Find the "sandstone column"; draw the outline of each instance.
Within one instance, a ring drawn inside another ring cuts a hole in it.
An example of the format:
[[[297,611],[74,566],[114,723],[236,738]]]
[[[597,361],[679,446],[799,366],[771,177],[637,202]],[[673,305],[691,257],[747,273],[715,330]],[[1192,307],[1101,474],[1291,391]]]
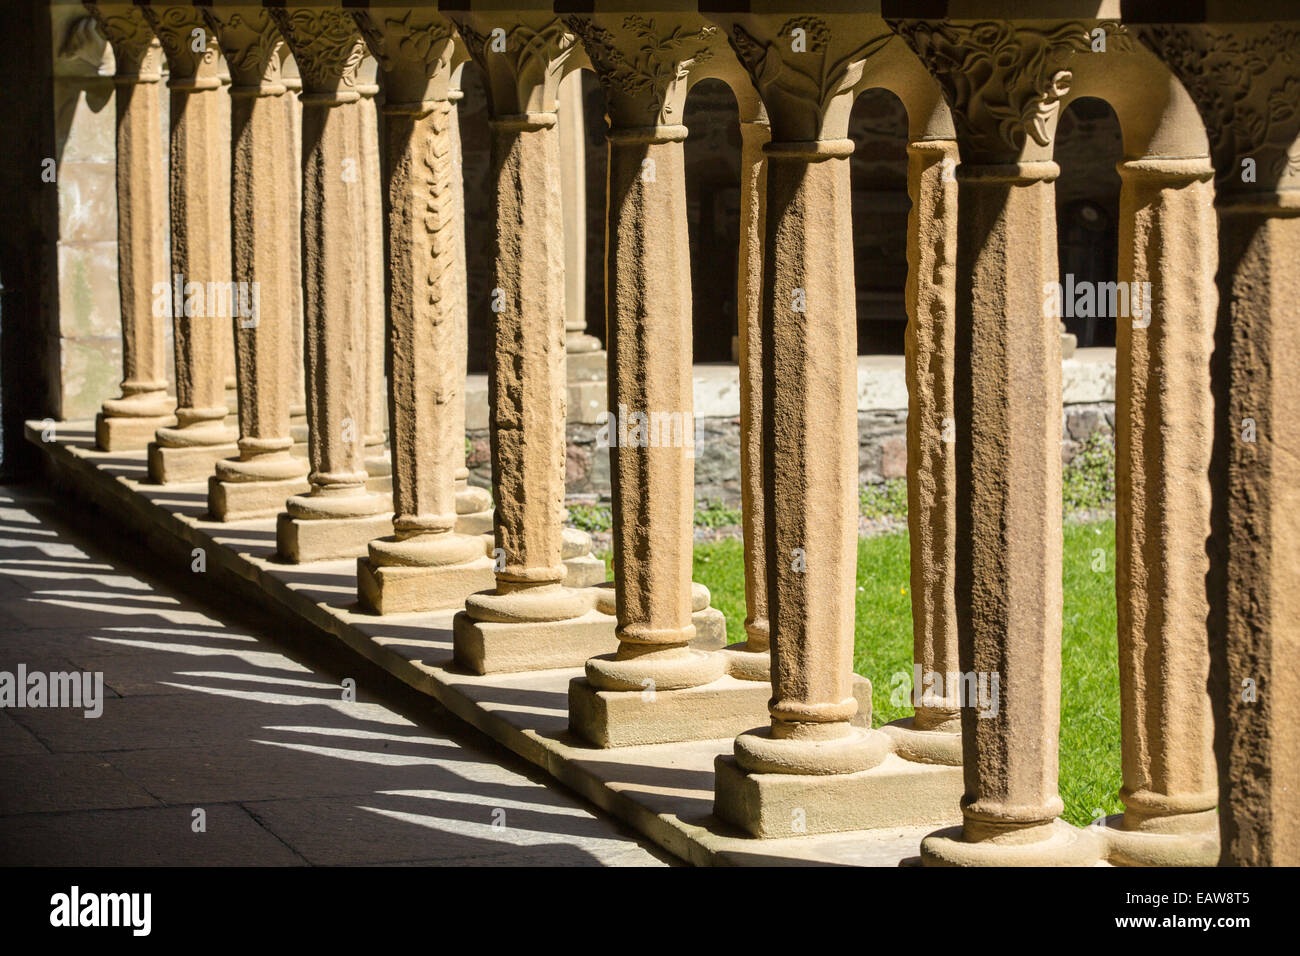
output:
[[[763,369],[762,360],[762,280],[767,166],[764,152],[772,136],[765,111],[758,104],[750,118],[741,120],[740,239],[737,298],[738,318],[740,405],[740,458],[743,538],[745,551],[746,641],[729,650],[728,671],[737,678],[764,681],[770,680],[770,635],[768,615],[768,584],[765,551],[764,488],[762,446]]]
[[[768,725],[738,735],[731,755],[716,759],[715,814],[759,836],[783,836],[882,825],[888,810],[871,771],[885,761],[891,743],[882,733],[853,725],[859,708],[852,671],[857,552],[857,369],[849,161],[854,145],[847,137],[849,113],[867,61],[893,38],[883,22],[873,18],[749,15],[727,18],[732,45],[761,95],[772,128],[767,159],[761,307],[763,508],[772,689]]]
[[[209,510],[219,521],[276,515],[287,497],[308,491],[306,463],[290,455],[289,410],[293,380],[292,327],[294,323],[292,249],[298,244],[298,221],[294,216],[291,131],[283,104],[288,92],[280,79],[280,47],[284,44],[269,16],[258,5],[205,11],[207,22],[219,40],[231,70],[231,241],[238,308],[233,318],[240,430],[238,458],[219,461],[209,481]]]
[[[453,14],[467,48],[485,77],[489,103],[497,207],[495,285],[492,296],[494,351],[489,383],[492,462],[496,504],[494,513],[496,589],[470,597],[453,625],[456,661],[477,673],[573,666],[613,644],[609,619],[592,609],[592,592],[564,587],[562,517],[564,500],[565,382],[563,243],[555,105],[557,89],[574,41],[548,8],[505,12]]]
[[[956,603],[960,669],[989,689],[986,707],[968,698],[960,701],[966,793],[961,802],[964,826],[925,838],[921,855],[928,864],[997,865],[1093,862],[1100,853],[1099,840],[1058,820],[1063,806],[1057,790],[1062,596],[1061,409],[1061,341],[1055,318],[1044,316],[1043,289],[1057,279],[1053,181],[1060,170],[1049,158],[1060,98],[1070,87],[1070,51],[1088,49],[1089,28],[1083,23],[1045,23],[1036,25],[933,23],[913,20],[893,23],[943,86],[956,121],[962,164],[956,171],[959,200],[954,391],[956,450]]]
[[[165,312],[154,309],[155,283],[171,289],[163,248],[166,208],[160,133],[161,48],[139,8],[123,3],[86,3],[100,30],[113,47],[115,60],[116,170],[118,218],[118,277],[121,309],[123,376],[120,398],[106,400],[96,422],[97,446],[105,452],[146,448],[159,428],[175,426],[174,402],[167,394],[165,355]]]
[[[382,70],[385,93],[383,171],[388,263],[389,412],[394,504],[393,535],[370,542],[367,557],[358,559],[358,590],[362,605],[382,613],[460,607],[468,595],[494,587],[493,565],[479,536],[458,533],[456,471],[464,462],[463,398],[467,355],[463,261],[463,221],[452,129],[457,119],[448,95],[454,49],[452,25],[432,11],[375,8],[353,14]]]
[[[451,162],[449,171],[451,195],[457,204],[450,214],[455,220],[455,236],[451,248],[452,262],[456,278],[448,281],[458,299],[452,315],[460,327],[459,336],[467,337],[467,277],[463,165],[458,110],[465,93],[459,86],[461,73],[469,57],[462,42],[458,41],[453,51],[451,76],[448,81],[447,100],[452,110],[448,122]],[[455,479],[456,487],[457,533],[485,535],[490,541],[493,533],[492,496],[486,489],[468,485],[469,470],[466,462],[465,439],[465,389],[455,391],[449,412],[458,430]],[[467,375],[468,347],[461,354],[462,366],[458,374],[462,382]]]
[[[1204,120],[1215,170],[1219,227],[1218,310],[1211,374],[1215,411],[1212,460],[1210,570],[1208,578],[1210,675],[1219,788],[1218,813],[1222,865],[1300,865],[1300,746],[1293,729],[1300,721],[1300,528],[1300,460],[1293,431],[1300,414],[1300,272],[1300,114],[1294,107],[1300,72],[1293,53],[1300,45],[1299,22],[1263,22],[1220,25],[1160,25],[1141,28],[1139,34],[1189,90]],[[1163,809],[1195,814],[1207,807],[1196,752],[1183,757],[1154,783],[1152,798],[1128,804],[1129,813]],[[1197,745],[1200,719],[1178,731],[1182,744]],[[1174,678],[1189,680],[1195,663],[1183,662]],[[1159,807],[1161,790],[1178,799],[1175,806]],[[1181,341],[1171,360],[1193,346]],[[1194,441],[1184,421],[1180,435]]]
[[[365,466],[369,476],[368,487],[373,491],[392,492],[390,455],[385,447],[386,438],[388,403],[385,381],[386,344],[384,266],[383,213],[379,109],[378,104],[382,99],[375,60],[367,55],[359,68],[359,83],[361,123],[360,185],[362,192],[362,230],[358,235],[364,251],[365,272],[364,313],[367,325],[366,386]]]
[[[908,271],[906,299],[909,318],[905,338],[905,369],[908,391],[908,520],[911,556],[910,571],[913,641],[915,716],[884,727],[902,757],[961,766],[960,705],[951,676],[959,672],[955,586],[956,552],[956,427],[953,406],[956,265],[958,194],[956,175],[958,150],[948,118],[945,138],[914,139],[908,146],[908,188],[911,205],[908,221]]]
[[[301,202],[302,192],[301,143],[301,99],[302,83],[297,66],[286,44],[281,44],[281,81],[286,88],[286,95],[280,99],[290,133],[290,154],[286,159],[291,169],[291,222],[295,224],[290,256],[292,330],[291,334],[292,378],[290,409],[290,432],[294,440],[293,455],[307,458],[307,421],[303,333],[304,319],[301,251]]]
[[[200,12],[190,6],[152,6],[141,9],[162,44],[170,74],[170,199],[172,276],[167,300],[173,319],[177,403],[176,426],[159,428],[148,450],[149,480],[161,484],[208,479],[217,460],[237,454],[235,430],[227,423],[224,362],[231,332],[227,293],[231,279],[228,178],[229,137],[222,120],[221,97],[226,95],[219,75],[217,45]]]
[[[565,18],[581,41],[605,92],[610,124],[606,265],[609,435],[614,527],[614,609],[617,619],[618,651],[586,661],[586,678],[570,686],[570,726],[600,747],[714,737],[744,729],[761,711],[764,686],[727,677],[724,655],[691,647],[696,636],[697,595],[691,581],[694,507],[691,301],[683,149],[688,130],[681,124],[689,74],[697,61],[728,53],[716,28],[691,13],[653,18],[609,14]]]
[[[586,216],[586,134],[581,72],[573,69],[561,80],[557,100],[557,115],[560,144],[561,193],[562,199],[565,267],[566,345],[566,372],[569,380],[596,381],[605,379],[607,358],[597,337],[587,334],[586,271],[587,249]]]
[[[356,72],[366,48],[352,18],[338,9],[292,8],[267,9],[292,51],[303,78],[302,215],[306,382],[309,420],[310,493],[290,497],[277,522],[277,545],[281,558],[295,562],[363,555],[369,541],[388,532],[391,526],[387,497],[367,491],[363,454],[366,420],[366,370],[367,338],[365,249],[361,243],[363,217],[361,120]]]
[[[1218,857],[1217,785],[1212,747],[1213,725],[1207,685],[1209,662],[1205,581],[1208,564],[1204,546],[1211,526],[1209,477],[1213,413],[1210,370],[1216,292],[1212,283],[1218,254],[1210,159],[1149,156],[1121,162],[1119,282],[1130,283],[1129,310],[1116,316],[1117,354],[1116,592],[1118,600],[1124,816],[1114,840],[1121,861],[1154,865],[1214,865]]]

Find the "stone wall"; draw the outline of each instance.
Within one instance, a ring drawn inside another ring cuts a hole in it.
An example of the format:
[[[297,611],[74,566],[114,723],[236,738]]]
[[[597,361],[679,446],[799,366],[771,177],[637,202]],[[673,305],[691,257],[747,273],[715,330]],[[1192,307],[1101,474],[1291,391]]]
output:
[[[740,426],[733,368],[697,365],[695,382],[696,422],[695,488],[697,501],[719,500],[734,507],[740,503]],[[859,359],[859,481],[867,486],[906,477],[906,395],[901,357],[889,356]],[[1114,433],[1114,350],[1085,348],[1063,364],[1063,439],[1061,449],[1063,463],[1068,463],[1093,432]],[[609,502],[611,493],[608,449],[597,445],[598,423],[571,420],[567,426],[566,489],[569,496]],[[472,383],[467,402],[470,482],[483,487],[492,487],[485,386],[481,381]]]

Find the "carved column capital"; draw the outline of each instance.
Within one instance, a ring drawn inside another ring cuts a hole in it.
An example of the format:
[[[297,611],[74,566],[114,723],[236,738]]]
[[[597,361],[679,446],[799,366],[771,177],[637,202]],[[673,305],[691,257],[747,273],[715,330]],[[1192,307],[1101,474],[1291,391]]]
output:
[[[575,39],[560,19],[547,11],[518,13],[463,13],[449,14],[455,22],[470,56],[483,71],[494,116],[500,118],[505,116],[555,112],[559,84],[575,46]]]
[[[266,12],[271,16],[292,52],[302,77],[305,103],[311,97],[321,97],[320,102],[351,102],[359,99],[358,82],[359,67],[366,54],[366,46],[353,18],[345,11],[326,8],[267,8]]]
[[[689,13],[678,15],[566,15],[565,22],[581,42],[606,95],[611,119],[616,125],[632,127],[681,126],[691,69],[723,52],[725,41],[719,28],[700,17]]]
[[[1217,193],[1263,193],[1300,188],[1300,55],[1300,23],[1222,24],[1156,24],[1137,27],[1138,36],[1175,74],[1190,94],[1205,124],[1217,177]]]
[[[281,66],[284,42],[272,18],[262,7],[252,4],[242,7],[203,8],[202,13],[208,25],[216,36],[232,76],[232,96],[247,92],[260,95],[277,95],[287,90],[281,79]]]
[[[191,6],[151,6],[140,8],[160,42],[165,55],[169,71],[169,86],[176,88],[207,89],[220,87],[219,52],[215,35],[209,28],[200,10]]]
[[[140,8],[128,3],[101,3],[88,0],[85,4],[99,31],[110,44],[114,52],[116,78],[140,82],[155,82],[161,79],[162,48]]]
[[[1003,21],[963,22],[901,19],[888,21],[941,84],[954,114],[964,161],[977,160],[998,162],[1051,158],[1053,136],[1062,98],[1068,93],[1073,78],[1069,66],[1074,54],[1092,50],[1095,29],[1103,30],[1110,50],[1132,49],[1132,41],[1121,25],[1113,21],[1061,21],[1026,24]]]
[[[894,37],[881,20],[860,16],[799,14],[794,16],[746,15],[713,18],[725,26],[728,41],[750,77],[767,110],[775,142],[808,142],[846,139],[851,109],[868,61]]]
[[[449,100],[451,75],[455,62],[456,33],[454,25],[433,10],[392,7],[373,7],[367,10],[354,10],[352,14],[384,76],[385,95],[389,106]]]

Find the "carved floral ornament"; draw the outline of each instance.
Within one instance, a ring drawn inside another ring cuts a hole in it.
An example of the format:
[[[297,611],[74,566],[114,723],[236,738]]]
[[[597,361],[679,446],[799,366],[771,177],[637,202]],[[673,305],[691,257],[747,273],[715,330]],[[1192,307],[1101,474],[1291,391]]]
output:
[[[832,31],[824,20],[811,16],[801,16],[786,21],[769,42],[763,42],[736,23],[728,40],[752,78],[775,121],[784,114],[803,135],[813,139],[821,134],[823,123],[834,99],[853,88],[861,81],[868,60],[893,38],[893,33],[886,32],[867,39],[837,56],[833,51]]]
[[[1067,67],[1073,53],[1091,52],[1095,30],[1102,30],[1112,51],[1132,50],[1132,43],[1123,26],[1111,20],[1090,24],[1072,21],[1041,28],[1002,21],[957,24],[949,21],[893,20],[890,25],[904,38],[943,87],[959,128],[979,152],[1020,154],[1029,138],[1040,147],[1050,145],[1049,128],[1073,79]]]
[[[203,8],[205,19],[218,38],[233,76],[241,83],[272,85],[280,83],[281,61],[280,52],[284,42],[273,21],[265,10],[252,8],[249,12],[237,11],[229,13]]]
[[[487,76],[495,100],[507,88],[514,94],[515,104],[509,107],[503,102],[497,102],[497,108],[506,112],[526,110],[535,90],[548,90],[546,99],[552,100],[566,61],[574,48],[575,39],[558,17],[538,27],[518,22],[488,28],[488,33],[480,32],[477,26],[462,19],[457,20],[458,30],[471,56]]]
[[[290,46],[307,90],[324,90],[340,85],[350,90],[356,87],[358,67],[366,55],[366,47],[354,20],[344,11],[332,9],[308,10],[289,10],[281,8],[266,8],[268,13]]]
[[[1283,177],[1300,176],[1300,28],[1272,23],[1258,33],[1245,33],[1204,26],[1146,25],[1139,30],[1142,39],[1181,81],[1203,115],[1220,184],[1251,182],[1270,184]],[[1246,165],[1254,164],[1253,180],[1244,178]]]
[[[391,71],[405,65],[422,65],[427,75],[434,75],[450,68],[453,51],[454,29],[451,24],[436,14],[409,10],[400,18],[379,16],[371,12],[353,11],[353,16],[370,49],[384,71]]]
[[[161,49],[140,8],[119,6],[106,6],[87,2],[86,7],[102,35],[112,45],[119,75],[129,72],[144,73],[157,73],[161,66]]]
[[[142,7],[145,16],[161,44],[173,80],[215,73],[219,53],[215,37],[197,8],[176,6],[159,7]]]
[[[714,56],[713,45],[719,41],[720,33],[714,25],[705,25],[696,30],[678,25],[666,32],[656,29],[653,18],[631,15],[624,18],[621,32],[616,33],[596,23],[588,16],[566,16],[566,23],[580,39],[607,97],[612,101],[643,101],[644,110],[656,125],[681,124],[681,118],[676,115],[683,90],[691,69]]]

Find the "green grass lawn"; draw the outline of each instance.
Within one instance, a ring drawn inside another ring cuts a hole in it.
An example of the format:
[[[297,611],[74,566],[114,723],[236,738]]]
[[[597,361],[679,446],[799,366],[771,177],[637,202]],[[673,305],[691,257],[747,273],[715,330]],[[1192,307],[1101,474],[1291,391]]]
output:
[[[1117,796],[1120,785],[1119,707],[1114,579],[1114,521],[1065,525],[1060,754],[1059,784],[1067,822],[1084,826],[1098,815],[1122,812]],[[855,670],[873,683],[873,726],[911,715],[912,648],[908,542],[904,533],[862,539],[859,544]],[[742,544],[737,539],[695,546],[694,579],[710,588],[713,605],[726,615],[730,642],[742,641],[745,612]],[[906,674],[908,684],[901,689],[895,677]]]

